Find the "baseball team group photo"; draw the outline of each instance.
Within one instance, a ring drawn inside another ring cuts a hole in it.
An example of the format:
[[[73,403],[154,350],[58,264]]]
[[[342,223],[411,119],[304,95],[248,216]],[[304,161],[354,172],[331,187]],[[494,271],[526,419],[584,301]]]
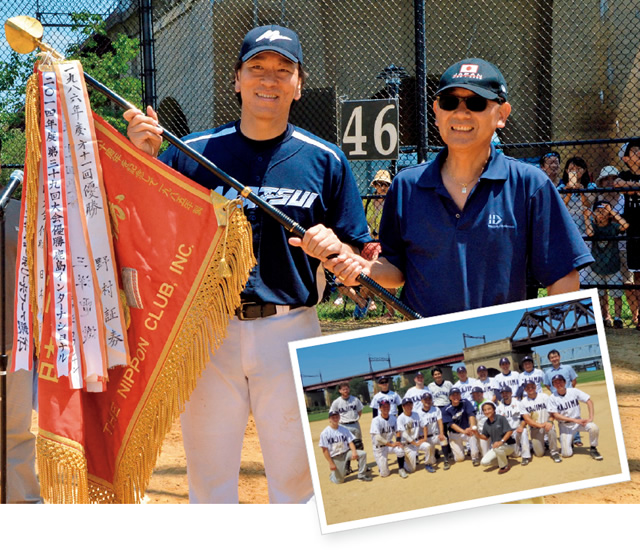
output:
[[[584,318],[593,309],[592,298],[575,302],[542,306],[422,327],[350,337],[314,344],[292,343],[300,370],[299,397],[304,399],[308,419],[307,446],[313,457],[312,475],[323,506],[327,527],[363,520],[386,521],[403,512],[424,513],[468,507],[472,501],[511,501],[524,494],[529,498],[624,479],[618,416],[610,368],[605,368],[593,319]],[[552,315],[564,318],[554,330],[544,331],[544,317]],[[330,378],[341,368],[354,376],[335,381]],[[530,319],[539,319],[538,327],[532,327]],[[339,358],[346,357],[346,367]]]

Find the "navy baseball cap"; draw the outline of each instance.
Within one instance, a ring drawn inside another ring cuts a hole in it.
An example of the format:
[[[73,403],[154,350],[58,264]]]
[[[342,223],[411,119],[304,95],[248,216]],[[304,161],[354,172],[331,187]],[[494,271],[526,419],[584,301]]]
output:
[[[461,390],[459,388],[455,387],[451,389],[449,393],[450,396],[455,393],[460,394],[461,394]]]
[[[302,49],[298,36],[295,32],[288,28],[276,25],[268,25],[255,28],[248,32],[244,38],[240,52],[239,58],[243,63],[260,52],[267,51],[273,51],[285,57],[293,62],[302,64],[303,58]]]
[[[388,376],[382,376],[377,379],[377,381],[378,383],[389,382],[390,380]]]
[[[530,356],[526,356],[522,359],[522,363],[524,363],[528,361],[533,363],[534,361],[532,357]]]
[[[431,398],[432,400],[432,394],[429,392],[424,392],[421,396],[421,400],[423,400],[427,398]]]
[[[501,384],[500,391],[503,392],[508,392],[512,393],[512,388],[509,386],[505,384],[503,384],[502,386]]]
[[[479,58],[468,58],[456,63],[451,66],[442,74],[436,96],[449,89],[456,88],[463,88],[471,91],[482,97],[491,100],[507,100],[507,90],[506,81],[500,71],[496,66],[489,62]]]
[[[333,415],[338,415],[340,414],[339,411],[335,410],[330,410],[328,413],[328,417],[335,416]]]
[[[488,370],[486,366],[482,365],[480,365],[477,369],[478,373],[480,371],[486,371]]]
[[[506,357],[502,357],[499,361],[499,363],[500,365],[505,364],[509,364],[511,363],[509,359]]]
[[[458,368],[457,366],[456,372],[466,371],[467,370],[465,366],[459,366]]]
[[[566,381],[565,377],[561,374],[556,374],[556,375],[552,377],[552,383],[557,380],[561,380],[565,382],[567,382]]]
[[[403,406],[407,404],[409,404],[413,405],[413,402],[411,398],[404,397],[401,403],[402,407]]]
[[[390,401],[387,399],[382,399],[378,401],[379,408],[380,407],[383,405],[391,405]]]
[[[483,388],[479,387],[480,386],[476,386],[471,389],[471,393],[475,393],[478,392],[482,393],[484,392]]]

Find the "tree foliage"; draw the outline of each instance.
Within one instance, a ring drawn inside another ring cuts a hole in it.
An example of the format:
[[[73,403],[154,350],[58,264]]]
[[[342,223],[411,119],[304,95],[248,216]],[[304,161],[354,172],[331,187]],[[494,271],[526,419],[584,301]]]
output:
[[[73,25],[71,31],[77,33],[78,40],[69,46],[63,53],[67,59],[76,59],[80,61],[85,72],[133,104],[140,106],[142,94],[142,83],[133,70],[140,53],[138,39],[129,37],[125,34],[108,32],[102,16],[85,13],[72,14]],[[24,133],[24,106],[26,82],[33,70],[37,54],[22,55],[12,52],[8,61],[0,61],[0,139],[2,139],[2,165],[21,165],[24,161],[25,142]],[[124,134],[127,125],[122,118],[121,109],[111,104],[109,100],[99,93],[90,90],[90,99],[93,110]],[[10,171],[3,170],[1,185],[5,184]]]

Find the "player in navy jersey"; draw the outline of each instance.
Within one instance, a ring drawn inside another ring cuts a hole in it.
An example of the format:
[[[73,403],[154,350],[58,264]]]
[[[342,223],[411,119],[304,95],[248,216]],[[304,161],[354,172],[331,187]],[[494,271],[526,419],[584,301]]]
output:
[[[244,210],[251,224],[257,263],[241,296],[242,304],[228,325],[228,335],[203,372],[181,418],[188,470],[190,503],[238,503],[238,482],[242,444],[249,411],[253,414],[259,434],[269,488],[269,500],[274,503],[298,503],[310,500],[312,487],[287,342],[321,334],[315,308],[322,293],[323,276],[319,259],[333,254],[358,251],[370,238],[359,192],[345,156],[338,148],[287,122],[291,105],[301,97],[304,78],[302,49],[296,32],[273,24],[251,30],[244,39],[235,68],[235,90],[241,102],[241,119],[212,130],[202,131],[184,138],[187,144],[305,228],[314,241],[307,251],[315,257],[307,256],[279,223],[248,202]],[[124,114],[129,123],[127,134],[134,145],[153,156],[158,156],[162,138],[156,115],[150,107],[145,114],[135,108]],[[192,180],[229,198],[237,195],[202,166],[171,146],[159,159]],[[219,412],[226,411],[224,422],[217,421]]]

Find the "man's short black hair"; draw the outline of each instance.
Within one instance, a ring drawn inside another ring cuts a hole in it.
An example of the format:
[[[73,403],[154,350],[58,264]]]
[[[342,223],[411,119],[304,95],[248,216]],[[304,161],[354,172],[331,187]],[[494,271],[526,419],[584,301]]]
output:
[[[431,373],[433,376],[433,373],[438,372],[442,374],[443,372],[441,368],[439,367],[434,367],[433,369],[432,367]]]
[[[547,356],[549,360],[551,354],[556,354],[560,356],[561,355],[559,351],[557,349],[553,349],[549,351]]]

